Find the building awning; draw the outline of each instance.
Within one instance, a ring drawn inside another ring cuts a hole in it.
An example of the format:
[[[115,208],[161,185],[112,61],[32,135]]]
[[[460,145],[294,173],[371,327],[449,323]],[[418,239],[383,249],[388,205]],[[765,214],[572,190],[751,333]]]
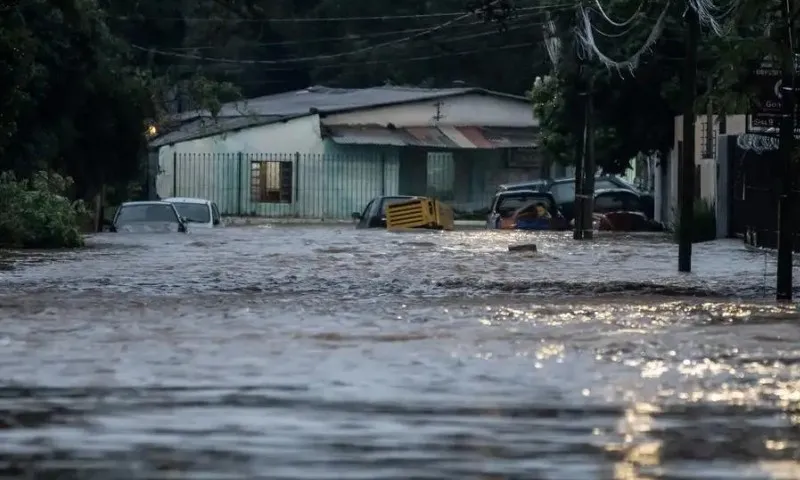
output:
[[[538,130],[534,128],[494,127],[421,127],[391,128],[375,125],[366,126],[354,125],[324,126],[325,135],[338,144],[357,145],[408,146],[451,149],[485,149],[508,148],[535,148],[538,144]]]

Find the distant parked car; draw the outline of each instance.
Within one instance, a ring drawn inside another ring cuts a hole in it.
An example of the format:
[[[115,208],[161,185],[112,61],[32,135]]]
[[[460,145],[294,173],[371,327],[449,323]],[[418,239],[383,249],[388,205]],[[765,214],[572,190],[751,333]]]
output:
[[[386,228],[386,206],[392,203],[417,198],[416,196],[395,195],[393,196],[381,196],[373,198],[366,206],[362,212],[353,212],[352,218],[357,221],[356,228]]]
[[[174,232],[187,233],[186,223],[181,217],[173,204],[165,201],[138,201],[136,202],[126,202],[119,206],[109,227],[112,232],[141,232],[145,233]]]
[[[659,231],[663,229],[661,225],[647,217],[644,213],[640,194],[624,189],[605,189],[596,192],[594,198],[593,227],[598,230],[617,231]]]
[[[535,180],[509,184],[499,184],[497,193],[505,191],[520,190],[547,192],[550,184],[553,181],[549,179],[539,179]]]
[[[540,179],[512,184],[499,185],[498,191],[529,190],[547,192],[551,193],[565,218],[569,221],[574,220],[575,186],[575,177],[566,177],[561,179],[544,180]],[[619,177],[611,175],[597,175],[595,179],[594,191],[609,189],[623,189],[637,193],[640,197],[643,211],[648,218],[652,219],[654,214],[654,199],[652,195],[640,191],[634,185]]]
[[[192,227],[211,228],[217,227],[222,225],[219,211],[217,205],[213,202],[206,199],[186,197],[172,197],[163,199],[163,201],[171,203],[175,206],[179,214],[187,223],[191,223]]]
[[[557,207],[553,196],[549,193],[530,190],[508,190],[499,192],[495,195],[489,210],[486,223],[488,229],[552,230],[558,230],[567,228],[568,224]]]

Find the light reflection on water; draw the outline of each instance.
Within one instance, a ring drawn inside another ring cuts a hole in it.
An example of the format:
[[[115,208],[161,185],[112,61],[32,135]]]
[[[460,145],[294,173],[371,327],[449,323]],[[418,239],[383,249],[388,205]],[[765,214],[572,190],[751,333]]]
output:
[[[606,236],[591,244],[576,244],[563,235],[533,235],[474,232],[399,234],[305,227],[227,229],[184,237],[100,236],[91,251],[18,257],[13,269],[2,272],[6,295],[0,296],[0,367],[5,385],[0,394],[0,456],[8,474],[37,470],[40,478],[172,478],[181,472],[189,478],[367,479],[663,479],[798,478],[800,347],[796,308],[764,303],[764,281],[774,284],[774,262],[728,241],[695,246],[695,274],[676,274],[674,246],[655,236]],[[539,246],[539,254],[510,254],[506,245],[534,239]]]

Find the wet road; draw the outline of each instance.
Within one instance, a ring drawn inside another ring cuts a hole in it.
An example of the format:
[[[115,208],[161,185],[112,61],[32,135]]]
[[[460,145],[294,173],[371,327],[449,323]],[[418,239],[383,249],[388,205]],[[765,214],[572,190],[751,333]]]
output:
[[[695,274],[676,274],[676,247],[659,236],[605,236],[590,244],[576,244],[566,235],[475,231],[396,234],[339,227],[231,228],[189,235],[95,236],[88,251],[6,256],[0,275],[0,478],[158,479],[162,478],[323,479],[800,479],[800,315],[794,308],[773,306],[763,299],[774,294],[774,258],[744,249],[739,241],[695,245]],[[532,241],[539,245],[539,254],[507,252],[508,244]]]

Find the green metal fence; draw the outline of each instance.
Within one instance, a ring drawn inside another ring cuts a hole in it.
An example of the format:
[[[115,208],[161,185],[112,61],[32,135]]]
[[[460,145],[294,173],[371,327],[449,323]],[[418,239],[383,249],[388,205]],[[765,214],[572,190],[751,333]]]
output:
[[[350,219],[353,212],[360,212],[374,196],[402,194],[434,196],[458,208],[460,204],[483,206],[491,193],[482,186],[486,183],[483,176],[489,165],[482,161],[479,173],[474,171],[476,162],[454,162],[452,154],[437,152],[402,159],[396,152],[368,155],[349,155],[278,153],[178,153],[158,157],[157,197],[199,197],[215,201],[223,215],[303,218],[307,219],[340,220]]]
[[[157,192],[161,198],[170,196],[206,198],[216,202],[223,215],[250,215],[268,217],[289,217],[323,219],[348,219],[354,211],[360,211],[372,197],[397,193],[398,161],[381,155],[357,157],[324,155],[243,153],[231,154],[210,154],[178,153],[167,159],[159,159],[160,165]]]

